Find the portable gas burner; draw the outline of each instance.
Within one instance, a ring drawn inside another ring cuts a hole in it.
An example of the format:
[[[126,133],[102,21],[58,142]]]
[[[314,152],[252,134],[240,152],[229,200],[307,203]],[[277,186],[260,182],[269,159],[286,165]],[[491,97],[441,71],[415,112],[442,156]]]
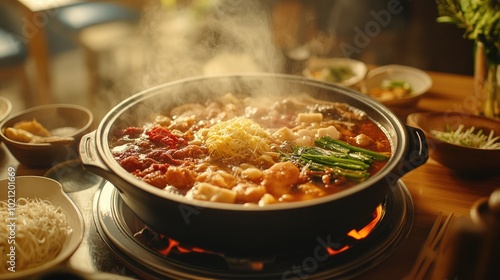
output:
[[[371,221],[362,229],[349,232],[345,237],[332,239],[332,236],[317,236],[315,246],[298,246],[290,253],[279,253],[258,257],[229,256],[221,252],[208,251],[201,248],[180,244],[167,236],[155,232],[149,228],[128,208],[121,198],[118,191],[111,183],[107,182],[96,193],[94,200],[94,219],[98,232],[106,244],[121,261],[139,276],[146,279],[301,279],[350,278],[360,274],[377,265],[391,254],[409,234],[413,221],[413,204],[410,194],[400,179],[390,190],[381,204],[374,210]]]

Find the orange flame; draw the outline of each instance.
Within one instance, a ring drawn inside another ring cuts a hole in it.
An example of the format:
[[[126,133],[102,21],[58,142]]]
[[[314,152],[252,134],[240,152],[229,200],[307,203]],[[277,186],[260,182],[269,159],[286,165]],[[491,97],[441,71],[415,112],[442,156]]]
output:
[[[362,239],[368,236],[369,234],[379,222],[382,216],[382,205],[379,205],[376,209],[374,215],[375,216],[373,220],[367,225],[365,227],[358,231],[353,229],[347,235],[354,238],[358,240]]]
[[[329,255],[331,256],[339,254],[349,249],[350,248],[349,245],[347,245],[342,248],[338,250],[334,250],[334,249],[327,247],[329,248],[326,248]]]
[[[183,253],[197,252],[202,253],[210,253],[214,254],[214,252],[211,252],[197,247],[187,248],[180,246],[179,242],[173,239],[169,238],[168,237],[169,243],[170,244],[166,248],[158,250],[159,253],[165,256],[169,255],[170,253],[173,249],[177,249],[178,252]]]
[[[376,209],[373,215],[374,215],[374,219],[368,224],[360,230],[359,231],[354,229],[350,231],[347,235],[357,240],[359,240],[367,237],[369,234],[375,227],[381,219],[382,217],[382,205],[379,205]],[[351,246],[347,245],[342,248],[338,250],[335,250],[331,248],[327,248],[327,251],[329,255],[333,256],[345,251],[349,249],[350,247]]]
[[[350,231],[347,235],[357,240],[361,239],[366,238],[375,227],[382,218],[382,205],[379,205],[373,214],[374,217],[372,221],[360,230],[359,231],[354,229]],[[169,244],[166,248],[156,250],[160,253],[165,256],[169,255],[172,250],[176,249],[178,252],[183,253],[197,252],[202,253],[217,254],[217,253],[210,251],[205,250],[197,247],[187,248],[180,246],[179,242],[173,239],[168,238]],[[349,249],[350,245],[346,245],[340,249],[336,250],[331,248],[326,248],[329,255],[333,256],[343,252]],[[262,265],[257,263],[255,269],[262,269]]]

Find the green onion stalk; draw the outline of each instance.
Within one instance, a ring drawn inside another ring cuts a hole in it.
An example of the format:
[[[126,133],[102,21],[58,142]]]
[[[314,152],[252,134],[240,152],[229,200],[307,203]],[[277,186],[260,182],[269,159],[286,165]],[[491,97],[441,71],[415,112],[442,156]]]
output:
[[[315,140],[315,146],[297,146],[291,154],[284,155],[284,159],[293,162],[298,166],[309,171],[309,175],[320,177],[327,175],[334,178],[343,177],[355,181],[363,181],[370,176],[369,169],[374,161],[385,161],[389,159],[390,155],[376,152],[351,145],[345,142],[326,136]]]

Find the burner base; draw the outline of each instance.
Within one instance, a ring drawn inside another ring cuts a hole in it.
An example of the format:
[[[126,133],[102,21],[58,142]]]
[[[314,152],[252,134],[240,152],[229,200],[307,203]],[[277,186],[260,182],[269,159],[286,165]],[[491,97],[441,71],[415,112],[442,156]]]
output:
[[[412,198],[403,183],[400,179],[395,186],[391,187],[384,203],[385,210],[382,219],[373,231],[364,239],[358,241],[346,251],[334,256],[327,255],[321,250],[331,242],[330,236],[318,236],[317,241],[317,246],[293,255],[282,256],[278,255],[259,260],[235,259],[205,253],[192,256],[187,255],[174,258],[166,257],[144,245],[133,235],[145,226],[126,205],[122,200],[117,190],[111,183],[107,182],[96,193],[94,200],[94,219],[98,233],[106,244],[117,257],[134,272],[146,279],[163,279],[167,277],[175,279],[305,279],[352,278],[377,265],[389,256],[407,237],[412,227],[414,214]]]

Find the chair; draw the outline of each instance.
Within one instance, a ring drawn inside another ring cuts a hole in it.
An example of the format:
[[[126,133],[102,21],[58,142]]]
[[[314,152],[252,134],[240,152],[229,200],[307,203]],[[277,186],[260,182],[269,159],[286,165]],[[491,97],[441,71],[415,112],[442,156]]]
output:
[[[111,2],[101,2],[85,1],[62,7],[58,9],[55,18],[65,27],[75,32],[79,32],[86,28],[106,23],[119,21],[134,22],[138,20],[140,16],[139,11]]]
[[[73,36],[78,44],[84,52],[89,78],[89,100],[94,100],[93,95],[97,93],[99,88],[99,82],[101,78],[99,74],[99,56],[111,51],[126,39],[133,34],[136,24],[140,18],[140,10],[127,7],[115,2],[85,1],[59,8],[55,14],[54,19],[61,29]]]
[[[26,62],[28,55],[25,43],[15,34],[1,28],[0,29],[0,81],[9,81],[13,79],[18,79],[20,83],[25,106],[31,106],[33,102],[30,89],[29,81],[25,67]]]

